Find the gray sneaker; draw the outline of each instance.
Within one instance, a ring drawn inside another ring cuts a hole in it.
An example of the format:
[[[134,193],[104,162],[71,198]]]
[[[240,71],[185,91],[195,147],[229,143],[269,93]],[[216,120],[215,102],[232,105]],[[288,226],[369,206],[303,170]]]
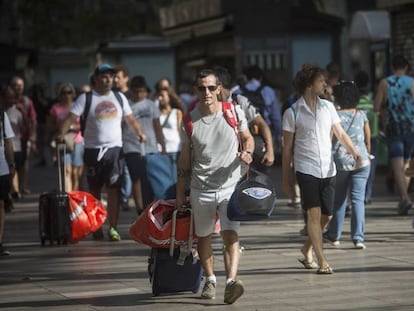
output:
[[[203,288],[201,295],[202,298],[207,299],[215,299],[216,291],[216,283],[210,281],[206,281]]]
[[[239,298],[243,295],[244,291],[244,287],[243,283],[239,280],[236,280],[226,286],[224,296],[224,303],[228,304],[232,304]]]
[[[398,215],[402,215],[403,216],[408,215],[408,210],[412,208],[412,204],[413,204],[411,200],[410,199],[406,199],[402,201],[398,204]]]

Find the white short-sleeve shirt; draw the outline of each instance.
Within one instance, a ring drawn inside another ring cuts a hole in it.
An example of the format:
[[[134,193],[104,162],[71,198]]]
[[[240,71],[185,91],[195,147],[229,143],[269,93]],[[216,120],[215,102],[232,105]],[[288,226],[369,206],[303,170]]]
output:
[[[315,116],[302,96],[293,104],[291,108],[286,110],[283,116],[283,130],[289,132],[295,133],[293,152],[294,171],[311,175],[318,178],[328,178],[336,175],[336,169],[332,154],[331,130],[333,125],[341,121],[332,102],[323,99],[319,99]]]
[[[85,148],[118,147],[122,147],[122,131],[121,124],[123,117],[132,114],[131,108],[127,99],[122,93],[119,93],[122,99],[123,103],[122,107],[112,91],[106,95],[102,95],[92,90],[92,99],[90,108],[86,123],[84,134]],[[73,113],[78,116],[83,114],[85,107],[86,94],[81,94],[76,101],[71,111]]]
[[[0,176],[7,175],[10,173],[9,168],[9,164],[6,159],[5,154],[5,145],[4,138],[6,139],[10,139],[14,137],[14,133],[11,126],[7,113],[3,112],[4,114],[4,134],[3,131],[3,126],[0,121],[1,130],[0,131],[1,138],[0,136]]]

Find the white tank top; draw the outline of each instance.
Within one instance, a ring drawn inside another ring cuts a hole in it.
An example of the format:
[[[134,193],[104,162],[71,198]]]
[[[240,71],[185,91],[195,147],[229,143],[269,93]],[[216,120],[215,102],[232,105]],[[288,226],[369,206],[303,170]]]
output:
[[[173,108],[168,119],[165,124],[166,117],[167,119],[168,114],[160,114],[160,123],[162,127],[163,132],[165,141],[166,150],[168,153],[173,152],[180,152],[181,142],[178,126],[177,117],[177,113],[178,109]]]

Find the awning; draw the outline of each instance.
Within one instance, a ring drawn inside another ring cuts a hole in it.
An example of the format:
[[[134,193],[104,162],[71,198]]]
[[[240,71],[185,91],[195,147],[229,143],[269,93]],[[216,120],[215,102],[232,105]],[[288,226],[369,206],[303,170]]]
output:
[[[373,41],[386,40],[390,39],[390,23],[389,16],[387,11],[379,11],[359,11],[355,13],[352,19],[350,29],[350,33],[349,35],[350,39],[362,39],[369,40]]]

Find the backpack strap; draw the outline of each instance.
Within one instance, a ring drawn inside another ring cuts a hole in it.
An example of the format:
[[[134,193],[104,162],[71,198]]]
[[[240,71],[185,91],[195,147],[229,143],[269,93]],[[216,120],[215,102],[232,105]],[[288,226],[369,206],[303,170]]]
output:
[[[119,92],[117,91],[113,91],[113,92],[121,107],[123,110],[123,101],[121,96]]]
[[[85,108],[83,113],[81,116],[80,120],[81,128],[81,132],[82,136],[83,136],[86,125],[86,121],[90,110],[92,99],[92,91],[90,91],[85,93]]]
[[[224,117],[229,125],[233,128],[237,137],[239,144],[239,151],[242,151],[242,144],[238,124],[239,126],[239,119],[235,108],[238,103],[237,101],[233,101],[233,103],[226,102],[222,102],[222,109]]]

